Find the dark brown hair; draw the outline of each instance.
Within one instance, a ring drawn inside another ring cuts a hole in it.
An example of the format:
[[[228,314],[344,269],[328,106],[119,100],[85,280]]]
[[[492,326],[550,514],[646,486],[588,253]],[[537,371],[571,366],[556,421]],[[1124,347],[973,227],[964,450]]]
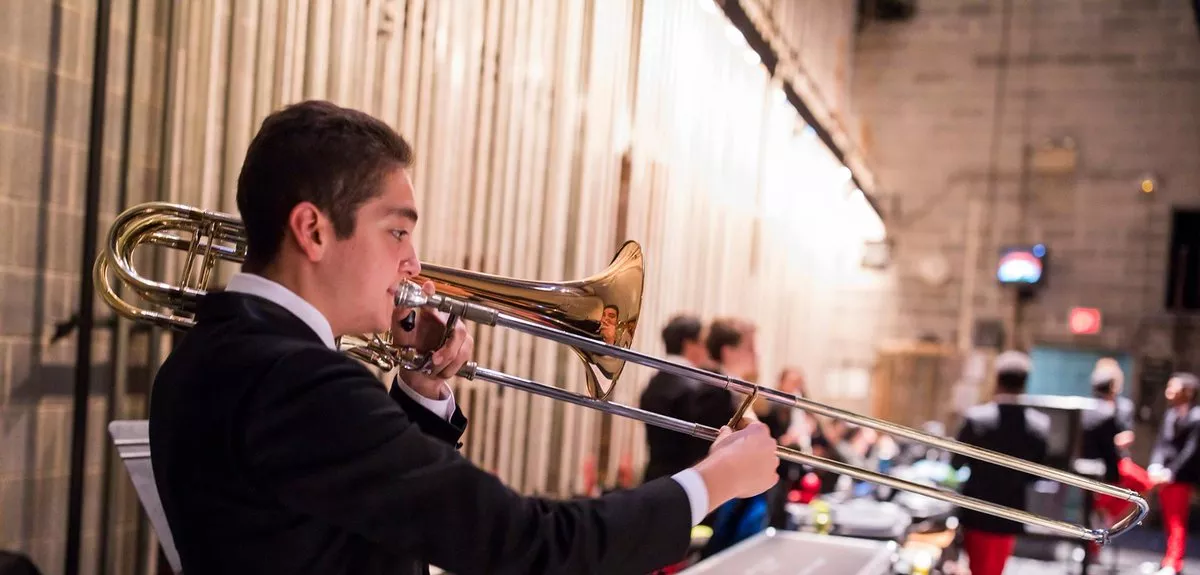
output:
[[[331,219],[337,237],[344,239],[354,232],[356,211],[366,201],[380,194],[380,183],[385,175],[398,168],[408,167],[413,162],[413,153],[409,144],[388,125],[364,112],[340,107],[326,101],[306,101],[285,107],[266,117],[248,148],[237,183],[237,204],[245,229],[247,244],[245,267],[249,270],[262,269],[277,257],[292,209],[301,202],[311,202]]]
[[[663,329],[661,333],[667,354],[678,355],[682,354],[685,342],[699,340],[702,332],[702,323],[697,317],[685,314],[673,317]]]
[[[722,362],[721,352],[726,347],[735,347],[741,344],[744,335],[749,326],[746,322],[733,318],[718,318],[711,323],[705,343],[706,348],[711,359],[717,362]]]

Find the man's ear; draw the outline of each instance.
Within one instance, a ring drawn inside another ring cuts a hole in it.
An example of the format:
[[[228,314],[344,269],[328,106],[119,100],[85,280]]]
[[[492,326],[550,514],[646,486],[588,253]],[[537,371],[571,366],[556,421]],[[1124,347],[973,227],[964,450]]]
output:
[[[290,234],[300,250],[310,261],[319,261],[323,256],[331,241],[332,230],[327,219],[320,209],[310,202],[301,202],[294,207],[290,213],[287,223]]]

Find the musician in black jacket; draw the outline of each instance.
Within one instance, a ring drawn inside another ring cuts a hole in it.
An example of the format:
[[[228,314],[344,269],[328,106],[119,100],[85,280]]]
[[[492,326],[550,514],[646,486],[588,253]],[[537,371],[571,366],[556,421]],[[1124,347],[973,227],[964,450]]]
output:
[[[1145,469],[1134,462],[1130,456],[1129,447],[1134,442],[1134,406],[1132,401],[1121,395],[1124,376],[1119,364],[1106,358],[1098,363],[1091,376],[1092,396],[1101,402],[1099,408],[1083,412],[1081,422],[1083,430],[1080,458],[1103,461],[1105,470],[1103,481],[1140,492],[1148,491],[1152,486]],[[1125,500],[1096,493],[1094,497],[1096,509],[1108,524],[1128,512],[1129,503]]]
[[[1176,373],[1169,379],[1164,393],[1168,404],[1147,472],[1156,486],[1160,486],[1159,499],[1167,539],[1165,552],[1158,575],[1173,575],[1181,571],[1185,552],[1190,499],[1193,488],[1200,480],[1200,455],[1196,452],[1200,439],[1200,407],[1194,405],[1200,382],[1192,373]]]
[[[645,432],[649,455],[643,479],[649,481],[677,473],[693,465],[706,455],[710,446],[710,442],[647,424]],[[689,421],[698,421],[697,405],[699,397],[708,385],[674,373],[658,372],[649,381],[640,398],[639,405],[641,409]],[[705,334],[704,325],[698,317],[682,314],[671,319],[661,332],[667,355],[664,359],[677,363],[705,369],[711,368],[704,342]]]
[[[1020,395],[1024,393],[1031,365],[1028,355],[1008,350],[996,358],[996,393],[991,402],[968,408],[956,437],[958,441],[1036,463],[1043,463],[1048,450],[1050,419],[1045,413],[1019,405]],[[969,560],[972,575],[1000,575],[1015,545],[1017,535],[1025,532],[1022,524],[995,516],[960,508],[959,515],[963,531],[963,546]],[[954,454],[950,461],[954,468],[969,466],[970,473],[962,488],[963,495],[1021,510],[1026,508],[1027,488],[1037,477],[1023,472]]]
[[[723,501],[762,492],[776,481],[774,445],[761,423],[723,436],[704,460],[678,474],[593,500],[554,501],[522,497],[463,457],[455,448],[467,422],[446,383],[470,357],[474,342],[460,326],[438,350],[444,317],[423,309],[413,318],[393,304],[396,285],[421,271],[412,235],[418,218],[408,169],[413,151],[390,127],[365,114],[321,102],[304,102],[271,114],[251,143],[238,180],[237,201],[248,243],[244,266],[223,290],[202,298],[190,329],[157,374],[151,405],[150,432],[155,480],[186,574],[420,574],[432,563],[458,575],[524,573],[645,573],[685,555],[692,525]],[[400,372],[388,387],[360,363],[335,349],[338,335],[391,331],[398,343],[434,352],[431,366],[420,373]]]

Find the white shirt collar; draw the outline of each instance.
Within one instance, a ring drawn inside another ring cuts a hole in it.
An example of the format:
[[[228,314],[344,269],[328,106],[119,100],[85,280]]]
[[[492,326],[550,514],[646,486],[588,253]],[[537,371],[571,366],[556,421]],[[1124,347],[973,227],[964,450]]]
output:
[[[665,361],[682,364],[691,367],[695,367],[691,362],[681,355],[667,354],[664,358]]]
[[[225,291],[243,293],[258,296],[281,306],[306,323],[330,349],[337,349],[333,332],[328,320],[318,309],[285,286],[259,275],[243,272],[233,274]]]

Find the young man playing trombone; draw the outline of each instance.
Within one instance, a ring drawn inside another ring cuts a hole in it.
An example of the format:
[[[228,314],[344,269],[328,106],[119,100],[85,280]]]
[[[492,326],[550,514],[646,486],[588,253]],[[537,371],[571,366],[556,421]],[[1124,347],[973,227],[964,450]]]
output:
[[[321,102],[304,102],[270,115],[250,145],[238,180],[237,203],[245,227],[247,252],[243,269],[223,291],[202,297],[192,326],[159,371],[152,396],[150,430],[155,478],[185,573],[419,574],[432,563],[454,573],[645,573],[684,557],[692,527],[723,502],[764,492],[777,481],[775,446],[762,423],[735,432],[725,429],[706,458],[690,468],[630,490],[591,500],[553,501],[522,497],[457,453],[456,444],[467,424],[446,382],[470,359],[474,342],[459,323],[443,346],[433,351],[445,328],[442,318],[422,308],[410,324],[408,310],[394,308],[396,285],[418,275],[421,268],[412,237],[419,215],[407,169],[413,152],[390,127],[365,114]],[[338,335],[392,331],[396,343],[434,352],[428,373],[401,372],[388,391],[370,371],[335,348]]]

